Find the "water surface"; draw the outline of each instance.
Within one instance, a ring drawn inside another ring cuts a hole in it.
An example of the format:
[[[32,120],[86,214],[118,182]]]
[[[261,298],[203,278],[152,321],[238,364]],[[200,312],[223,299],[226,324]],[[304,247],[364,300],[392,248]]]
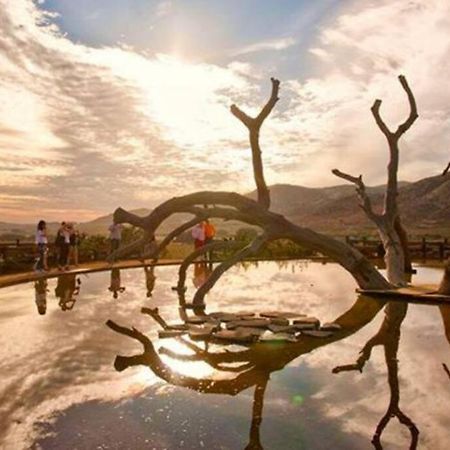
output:
[[[405,425],[392,417],[380,438],[384,449],[406,449],[418,438],[418,449],[450,449],[449,424],[450,380],[442,364],[450,365],[450,307],[411,305],[391,302],[386,314],[379,302],[356,296],[353,279],[337,265],[301,262],[265,263],[236,267],[229,271],[207,297],[207,311],[259,311],[276,309],[297,311],[318,317],[323,323],[343,316],[344,329],[331,340],[311,340],[288,347],[268,346],[245,355],[247,360],[227,364],[228,369],[250,362],[252,372],[222,370],[203,361],[190,362],[167,357],[167,352],[191,356],[195,351],[178,340],[157,340],[158,325],[152,318],[141,313],[140,308],[158,306],[160,315],[169,322],[179,321],[177,296],[170,288],[176,284],[176,267],[155,268],[156,281],[151,298],[146,294],[152,283],[140,269],[109,273],[100,273],[80,277],[80,285],[73,279],[48,282],[45,309],[42,302],[44,287],[28,284],[0,290],[1,356],[0,405],[0,447],[7,449],[37,448],[50,449],[258,449],[369,449],[376,429],[386,412],[398,412]],[[109,318],[126,327],[133,326],[149,337],[170,373],[159,374],[142,364],[119,372],[113,368],[116,355],[138,355],[144,348],[135,340],[112,331],[104,324]],[[362,371],[331,372],[334,367],[356,363],[360,350],[376,335],[379,339]],[[419,267],[415,282],[437,283],[441,275],[439,269]],[[193,271],[189,274],[187,298],[191,297],[200,275]],[[227,349],[237,355],[247,349],[233,345]],[[223,348],[210,346],[210,353],[222,352]],[[201,351],[204,344],[195,343]],[[79,294],[71,295],[78,286]]]

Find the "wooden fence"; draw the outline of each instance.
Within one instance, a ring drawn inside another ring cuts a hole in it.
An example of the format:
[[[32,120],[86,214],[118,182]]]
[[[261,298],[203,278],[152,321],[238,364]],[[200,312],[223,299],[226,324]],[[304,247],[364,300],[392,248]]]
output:
[[[411,240],[408,244],[409,251],[412,259],[436,259],[443,260],[450,257],[450,244],[448,238],[443,238],[439,240],[427,238],[424,237],[420,240]],[[379,258],[384,256],[384,249],[380,240],[367,238],[362,238],[347,236],[345,241],[362,252],[366,256],[372,258]]]

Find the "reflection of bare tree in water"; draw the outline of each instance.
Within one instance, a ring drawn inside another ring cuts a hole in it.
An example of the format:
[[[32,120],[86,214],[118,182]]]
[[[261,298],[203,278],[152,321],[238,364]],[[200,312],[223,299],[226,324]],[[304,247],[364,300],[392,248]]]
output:
[[[250,387],[254,387],[254,396],[250,434],[250,441],[246,448],[250,450],[262,449],[259,432],[262,421],[264,398],[269,378],[271,373],[282,369],[290,362],[300,356],[320,347],[340,340],[354,333],[371,321],[382,308],[383,303],[361,296],[346,313],[337,318],[334,322],[340,325],[341,329],[328,338],[320,339],[304,335],[297,342],[274,345],[259,343],[239,351],[223,350],[223,346],[218,346],[218,351],[211,350],[208,344],[203,348],[182,336],[176,338],[182,347],[189,349],[193,353],[177,352],[165,347],[157,349],[148,337],[134,327],[130,328],[121,326],[110,320],[106,324],[114,331],[134,339],[142,345],[143,353],[131,356],[117,355],[114,364],[116,370],[121,371],[129,367],[141,365],[149,367],[158,377],[173,385],[183,387],[207,394],[215,394],[236,395]],[[232,378],[222,379],[212,376],[208,378],[196,378],[179,373],[161,359],[162,354],[176,361],[193,362],[203,361],[216,371],[228,373]],[[151,316],[165,331],[171,328],[159,314],[157,309],[142,308],[142,312]]]
[[[373,445],[377,449],[382,449],[381,438],[383,432],[390,421],[393,417],[397,417],[400,423],[407,427],[410,431],[411,437],[410,449],[416,449],[418,441],[419,431],[414,423],[400,408],[399,404],[400,400],[400,396],[398,376],[398,361],[397,356],[400,337],[400,328],[407,312],[408,304],[400,302],[391,302],[386,306],[385,313],[385,317],[379,330],[366,344],[361,351],[361,355],[358,359],[355,364],[339,366],[333,369],[333,373],[338,373],[344,371],[358,370],[362,372],[366,362],[370,359],[372,350],[376,346],[381,344],[384,348],[385,358],[388,371],[388,380],[390,391],[390,400],[387,411],[378,424],[372,440]]]
[[[443,322],[446,337],[450,345],[450,305],[440,305],[439,308]],[[450,379],[450,371],[448,367],[444,362],[443,364],[443,368],[445,372],[448,376]]]

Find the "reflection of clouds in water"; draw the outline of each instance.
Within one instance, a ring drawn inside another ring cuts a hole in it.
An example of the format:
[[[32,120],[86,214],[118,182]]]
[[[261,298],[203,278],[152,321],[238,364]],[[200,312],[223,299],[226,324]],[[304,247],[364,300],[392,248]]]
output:
[[[179,321],[176,295],[170,288],[175,284],[177,266],[156,269],[157,281],[152,300],[147,298],[144,273],[142,269],[122,271],[122,283],[127,289],[118,301],[113,301],[108,294],[109,272],[82,277],[83,285],[79,300],[73,311],[62,313],[58,308],[54,295],[55,280],[49,282],[48,312],[46,317],[37,316],[32,284],[3,290],[0,311],[3,332],[0,337],[2,416],[23,422],[1,432],[10,442],[24,440],[37,420],[47,421],[53,412],[64,411],[69,414],[71,405],[80,405],[81,417],[90,416],[91,406],[82,406],[86,400],[97,399],[104,405],[103,426],[109,419],[124,432],[116,415],[117,401],[123,399],[130,400],[128,410],[133,411],[139,400],[133,395],[141,395],[144,386],[157,381],[152,372],[143,367],[131,369],[121,374],[114,371],[112,362],[116,353],[131,354],[142,349],[135,343],[113,333],[102,325],[108,319],[135,326],[154,339],[157,328],[152,320],[139,312],[142,306],[158,306],[161,314],[167,321]],[[268,388],[262,428],[263,442],[271,448],[290,448],[276,446],[281,435],[307,439],[310,448],[321,447],[314,434],[323,435],[346,449],[367,447],[377,422],[386,409],[389,395],[386,380],[386,369],[382,348],[376,348],[363,374],[351,373],[332,375],[331,370],[334,366],[354,361],[365,342],[376,332],[383,317],[381,312],[375,320],[357,333],[337,343],[320,348],[291,362],[284,370],[273,373]],[[207,297],[208,310],[248,310],[277,309],[300,311],[317,316],[323,321],[332,320],[346,310],[355,299],[354,283],[344,270],[331,264],[287,265],[280,270],[274,263],[260,263],[257,269],[232,268]],[[421,444],[425,448],[439,448],[437,443],[446,441],[448,382],[439,364],[448,358],[448,344],[445,340],[437,308],[411,306],[403,326],[399,352],[400,364],[401,402],[405,410],[416,422],[421,431]],[[248,391],[230,401],[218,396],[203,396],[176,389],[166,393],[160,403],[172,414],[180,402],[186,405],[177,413],[180,420],[192,420],[192,412],[204,408],[207,419],[202,423],[203,433],[212,436],[214,423],[221,430],[240,407],[241,430],[246,433],[251,409]],[[397,428],[389,427],[383,440],[393,448],[398,439]],[[80,426],[78,414],[67,420],[76,428]],[[64,419],[57,416],[56,430],[64,429]],[[151,401],[145,403],[148,415],[156,405]],[[143,419],[137,417],[130,427],[141,425]],[[165,434],[155,423],[152,429]],[[301,395],[302,403],[292,401]],[[165,440],[171,434],[166,430]]]
[[[437,307],[428,307],[421,305],[410,305],[407,315],[401,329],[399,354],[400,405],[420,429],[419,448],[447,448],[448,440],[448,402],[450,398],[450,391],[447,378],[441,367],[441,362],[448,358],[449,350]],[[366,366],[362,374],[358,372],[349,372],[336,375],[331,374],[331,369],[337,365],[351,363],[357,359],[359,352],[369,338],[375,334],[385,314],[380,315],[360,332],[340,342],[317,350],[306,360],[306,364],[317,370],[317,378],[320,379],[321,390],[314,396],[317,401],[317,407],[327,416],[342,420],[344,431],[369,436],[374,432],[376,425],[386,410],[389,403],[389,388],[387,382],[387,369],[382,345],[374,348],[370,361]],[[400,426],[396,419],[387,427],[381,442],[393,449],[402,449],[409,445],[410,440],[408,431]]]

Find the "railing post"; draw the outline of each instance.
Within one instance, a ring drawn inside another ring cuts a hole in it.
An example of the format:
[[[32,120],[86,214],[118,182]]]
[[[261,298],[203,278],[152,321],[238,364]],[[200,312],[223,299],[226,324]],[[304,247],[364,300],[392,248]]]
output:
[[[427,250],[426,241],[426,237],[422,237],[422,245],[421,249],[422,251],[422,255],[423,259],[426,259]]]

